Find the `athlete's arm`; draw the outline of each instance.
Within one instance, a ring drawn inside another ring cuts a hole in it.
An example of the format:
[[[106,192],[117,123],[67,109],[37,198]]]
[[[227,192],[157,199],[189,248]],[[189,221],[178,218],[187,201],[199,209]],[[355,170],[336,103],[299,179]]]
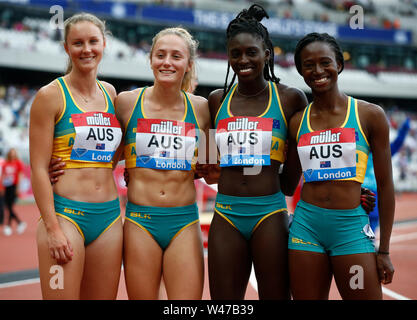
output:
[[[49,165],[52,154],[55,120],[57,116],[62,109],[63,101],[56,84],[54,83],[40,89],[36,95],[31,108],[30,117],[30,124],[29,129],[31,177],[33,193],[47,231],[48,243],[51,256],[59,263],[66,263],[71,260],[73,254],[70,242],[68,241],[60,227],[55,213],[52,188],[49,176]]]
[[[302,116],[302,112],[298,112],[290,119],[288,127],[288,131],[287,140],[288,142],[286,155],[286,159],[283,166],[283,170],[280,176],[280,181],[281,191],[285,194],[283,195],[291,196],[293,195],[299,182],[301,175],[302,171],[297,149],[297,143],[296,138],[298,130],[301,120]]]
[[[393,183],[391,157],[389,134],[389,125],[383,109],[376,105],[364,102],[361,102],[361,107],[367,109],[365,121],[368,134],[368,141],[370,145],[373,156],[374,169],[377,185],[378,201],[378,205],[380,221],[380,239],[379,250],[382,254],[378,254],[377,263],[380,281],[385,284],[390,283],[393,277],[394,269],[390,260],[389,254],[385,254],[389,252],[389,245],[394,218],[395,204],[394,187]]]
[[[284,163],[283,172],[279,175],[281,190],[285,195],[292,196],[294,193],[299,181],[301,173],[301,166],[298,158],[296,136],[301,118],[302,112],[309,102],[304,92],[296,88],[286,86],[280,83],[278,87],[280,99],[288,127],[286,152],[285,155],[286,160]]]

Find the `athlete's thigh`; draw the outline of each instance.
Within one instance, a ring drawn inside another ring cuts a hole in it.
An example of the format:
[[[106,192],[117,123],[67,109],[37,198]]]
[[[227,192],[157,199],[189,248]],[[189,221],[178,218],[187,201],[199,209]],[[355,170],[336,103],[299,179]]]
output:
[[[324,300],[328,299],[332,276],[330,261],[327,255],[328,254],[310,251],[294,250],[289,249],[289,261],[290,283],[291,292],[294,300]]]
[[[81,287],[81,299],[101,299],[108,300],[116,298],[120,277],[122,257],[123,241],[123,225],[120,217],[112,226],[86,247],[83,281]]]
[[[276,213],[265,219],[253,233],[251,241],[251,248],[255,273],[257,279],[259,296],[260,299],[290,299],[289,284],[288,259],[288,217],[286,213]]]
[[[84,260],[85,254],[84,241],[77,229],[71,222],[57,216],[59,225],[72,246],[73,252],[72,260],[63,265],[58,265],[56,260],[51,257],[48,245],[47,234],[43,220],[39,220],[37,231],[37,240],[40,280],[43,299],[80,299],[80,289],[83,272]]]
[[[176,300],[193,300],[202,298],[204,275],[204,264],[203,247],[200,224],[197,222],[181,231],[172,241],[165,250],[163,257],[163,275],[168,298]]]
[[[337,287],[343,299],[354,299],[361,300],[366,299],[377,300],[382,299],[382,290],[377,271],[376,257],[374,253],[361,253],[357,254],[343,255],[331,257],[331,261]]]
[[[244,299],[245,294],[252,266],[252,259],[250,253],[249,242],[245,239],[241,233],[222,217],[215,213],[209,230],[208,245],[208,267],[210,290],[211,298],[216,300],[221,299]]]
[[[127,291],[129,299],[157,299],[159,290],[162,270],[162,257],[163,251],[151,235],[130,221],[125,220],[123,232],[123,264]]]

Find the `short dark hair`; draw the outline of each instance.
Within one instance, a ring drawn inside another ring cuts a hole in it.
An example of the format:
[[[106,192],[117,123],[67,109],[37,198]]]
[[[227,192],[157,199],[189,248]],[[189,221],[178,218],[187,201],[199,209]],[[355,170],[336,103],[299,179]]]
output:
[[[270,52],[270,56],[268,62],[264,68],[264,76],[267,81],[271,80],[277,83],[281,80],[274,75],[274,48],[269,36],[269,33],[266,27],[261,24],[260,22],[264,17],[269,18],[268,14],[262,6],[254,4],[248,8],[250,9],[243,9],[228,25],[226,32],[227,43],[238,34],[243,33],[249,33],[263,40],[265,46]],[[235,73],[228,87],[227,82],[229,74],[230,65],[228,62],[228,67],[224,87],[223,99],[231,88],[237,75]]]
[[[294,59],[297,70],[299,74],[302,74],[301,71],[302,70],[301,65],[301,57],[300,57],[302,49],[311,43],[316,42],[323,42],[328,44],[333,50],[335,54],[337,62],[339,62],[341,66],[341,70],[339,71],[339,75],[343,71],[344,67],[344,59],[343,52],[339,44],[335,38],[326,33],[317,33],[313,32],[315,33],[310,33],[305,36],[297,43],[294,55]]]

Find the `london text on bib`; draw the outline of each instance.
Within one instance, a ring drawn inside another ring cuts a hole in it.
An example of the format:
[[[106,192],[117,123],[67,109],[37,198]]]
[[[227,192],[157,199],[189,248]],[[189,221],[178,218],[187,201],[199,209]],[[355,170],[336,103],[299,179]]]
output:
[[[195,125],[191,123],[187,123],[179,121],[158,119],[142,119],[138,119],[136,137],[136,166],[155,169],[168,170],[191,170],[191,165],[194,154],[196,143],[196,138]]]
[[[270,165],[270,153],[271,147],[273,118],[244,117],[240,116],[219,120],[216,133],[216,141],[220,154],[220,167],[233,166],[255,166]]]
[[[351,178],[356,176],[356,145],[355,130],[352,128],[333,128],[309,133],[302,135],[299,140],[297,148],[304,176],[306,182],[345,179]]]
[[[118,121],[114,114],[99,112],[88,112],[80,114],[73,114],[71,117],[76,133],[74,144],[72,150],[70,159],[75,160],[101,162],[109,162],[111,161],[116,150],[120,143],[122,136],[122,132]]]

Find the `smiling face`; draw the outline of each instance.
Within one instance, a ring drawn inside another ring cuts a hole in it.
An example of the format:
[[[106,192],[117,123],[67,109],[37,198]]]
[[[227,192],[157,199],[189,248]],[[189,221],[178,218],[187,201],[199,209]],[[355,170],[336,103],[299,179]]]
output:
[[[98,65],[102,58],[105,46],[105,40],[102,32],[94,23],[87,21],[80,21],[70,26],[70,27],[66,36],[64,47],[72,62],[72,66],[82,71],[88,71],[97,69]]]
[[[261,78],[263,79],[263,71],[266,63],[269,58],[269,50],[265,48],[264,44],[262,39],[249,33],[239,33],[228,41],[228,57],[230,65],[239,78],[239,81],[246,81]]]
[[[338,74],[341,70],[341,64],[337,61],[335,52],[329,44],[319,41],[311,43],[304,47],[300,53],[301,73],[306,84],[311,88],[313,92],[320,92],[327,91],[334,87],[337,84]]]
[[[177,84],[181,85],[184,78],[185,74],[191,70],[191,65],[189,49],[185,41],[180,37],[174,34],[166,34],[168,35],[161,36],[155,43],[151,52],[151,67],[156,81],[166,84]]]

